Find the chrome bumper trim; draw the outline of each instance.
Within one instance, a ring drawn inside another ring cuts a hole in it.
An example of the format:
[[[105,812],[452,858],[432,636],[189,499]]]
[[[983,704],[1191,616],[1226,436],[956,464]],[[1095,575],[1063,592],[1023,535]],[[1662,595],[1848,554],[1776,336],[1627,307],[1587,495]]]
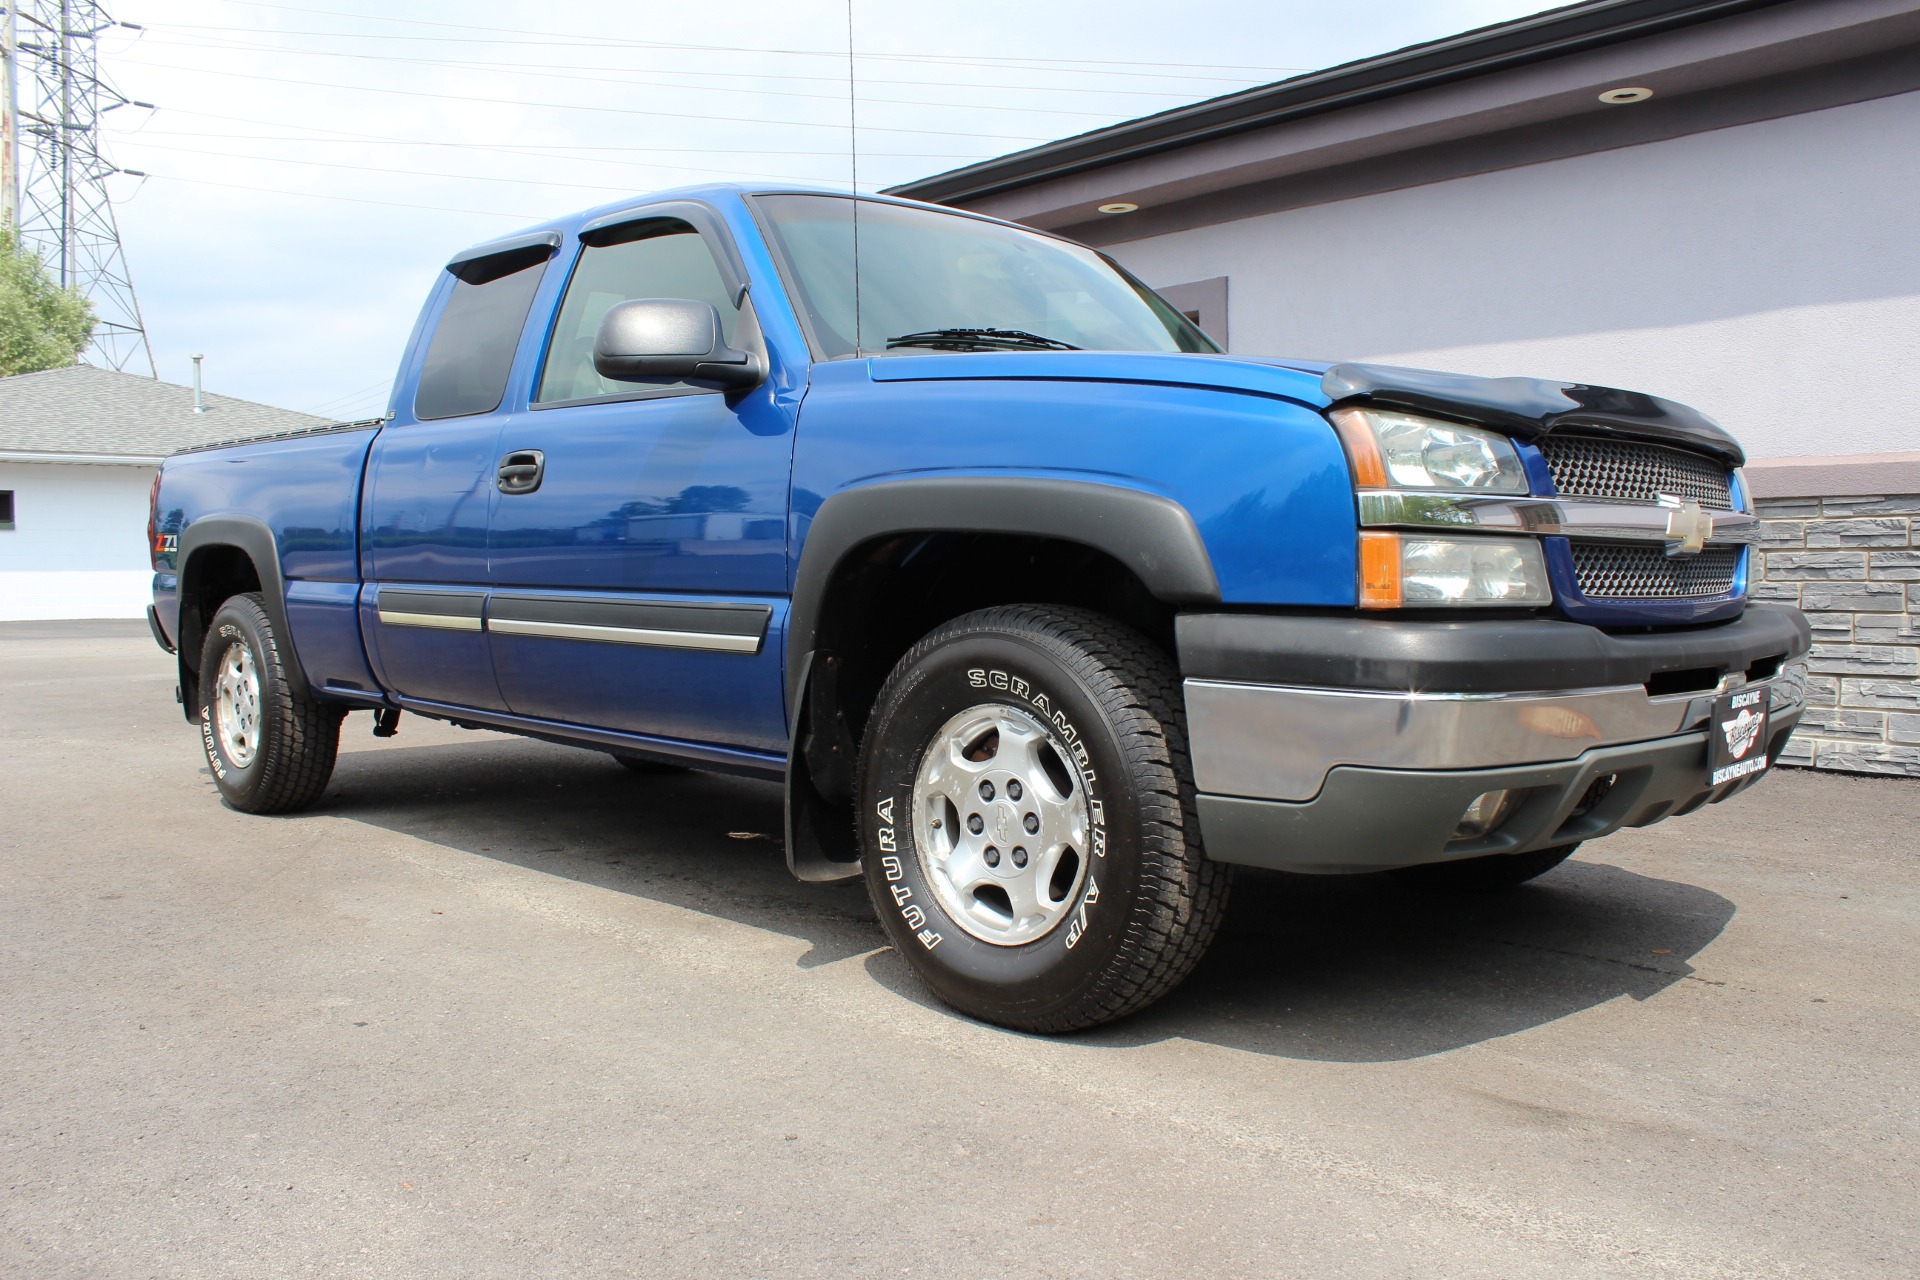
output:
[[[1361,525],[1373,527],[1437,528],[1635,542],[1686,543],[1692,534],[1704,545],[1758,545],[1761,536],[1759,516],[1739,511],[1706,511],[1693,504],[1676,505],[1530,497],[1463,496],[1370,490],[1357,493]]]
[[[1456,770],[1567,761],[1597,747],[1652,740],[1687,732],[1705,723],[1718,692],[1746,684],[1743,676],[1730,676],[1717,691],[1652,698],[1643,685],[1546,692],[1491,694],[1403,693],[1257,685],[1192,679],[1183,682],[1196,789],[1206,794],[1304,802],[1318,794],[1330,769],[1340,765],[1411,770]],[[1804,665],[1797,664],[1762,684],[1770,690],[1770,707],[1783,712],[1804,703]]]

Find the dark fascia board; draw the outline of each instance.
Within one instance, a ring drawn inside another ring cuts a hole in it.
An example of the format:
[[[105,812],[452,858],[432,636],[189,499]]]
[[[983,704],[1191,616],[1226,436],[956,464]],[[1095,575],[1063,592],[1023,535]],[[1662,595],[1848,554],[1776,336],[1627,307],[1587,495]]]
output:
[[[932,202],[965,201],[1204,141],[1497,71],[1598,48],[1796,0],[1597,0],[1470,32],[1158,114],[890,188],[887,193]]]
[[[1632,110],[1592,112],[1572,117],[1557,116],[1510,128],[1410,147],[1392,148],[1329,164],[1321,157],[1269,177],[1228,175],[1231,181],[1192,180],[1189,195],[1163,186],[1149,206],[1123,218],[1086,215],[1084,201],[1027,214],[1035,227],[1098,248],[1241,219],[1725,128],[1920,90],[1920,46],[1906,45],[1872,55],[1669,97],[1664,95]]]

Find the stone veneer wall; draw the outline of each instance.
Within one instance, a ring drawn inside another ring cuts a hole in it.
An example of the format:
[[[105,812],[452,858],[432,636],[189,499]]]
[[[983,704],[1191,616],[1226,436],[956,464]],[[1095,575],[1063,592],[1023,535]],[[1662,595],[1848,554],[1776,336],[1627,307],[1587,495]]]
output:
[[[1850,497],[1760,497],[1757,502],[1766,540],[1754,559],[1752,598],[1795,603],[1807,613],[1813,629],[1806,715],[1780,763],[1832,770],[1920,777],[1920,493]]]

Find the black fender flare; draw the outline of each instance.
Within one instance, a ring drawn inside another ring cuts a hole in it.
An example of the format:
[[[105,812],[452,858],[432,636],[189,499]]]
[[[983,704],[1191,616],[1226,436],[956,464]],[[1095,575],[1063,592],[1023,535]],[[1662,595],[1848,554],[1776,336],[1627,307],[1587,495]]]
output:
[[[285,584],[275,535],[263,521],[251,516],[221,515],[205,517],[191,522],[179,537],[178,551],[180,568],[178,595],[182,615],[195,585],[195,561],[199,552],[221,547],[233,547],[248,556],[260,581],[264,610],[285,647],[281,655],[288,681],[296,696],[308,696],[309,682],[297,654],[286,612]],[[184,617],[175,626],[183,705],[189,720],[195,715],[187,694],[197,680],[204,632],[200,636],[201,644],[186,645]]]
[[[850,823],[845,841],[811,835],[821,827],[810,815],[820,804],[806,777],[801,746],[806,723],[807,697],[826,594],[839,568],[859,547],[884,538],[917,533],[962,532],[1034,536],[1076,543],[1102,551],[1133,571],[1156,599],[1175,605],[1218,604],[1221,595],[1211,559],[1192,515],[1175,500],[1142,490],[1091,480],[973,475],[912,478],[879,482],[839,492],[821,504],[808,526],[795,577],[787,631],[788,719],[791,735],[787,791],[789,867],[803,880],[835,880],[858,874],[859,866],[831,854],[852,854]]]
[[[787,672],[802,674],[815,647],[826,589],[845,558],[861,545],[886,537],[914,533],[959,532],[1038,536],[1086,545],[1109,555],[1133,571],[1156,598],[1171,604],[1217,604],[1221,596],[1209,553],[1191,514],[1173,499],[1141,490],[1096,481],[996,476],[958,476],[885,481],[843,491],[825,500],[811,519],[796,572],[787,636]],[[797,678],[789,701],[797,707]]]

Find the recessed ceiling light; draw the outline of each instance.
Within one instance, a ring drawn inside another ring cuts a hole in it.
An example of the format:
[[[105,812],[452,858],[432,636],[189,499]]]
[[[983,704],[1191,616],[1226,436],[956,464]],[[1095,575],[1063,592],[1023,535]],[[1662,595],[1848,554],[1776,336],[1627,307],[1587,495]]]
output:
[[[1611,105],[1621,105],[1641,102],[1653,97],[1653,89],[1636,86],[1624,86],[1607,90],[1598,95],[1599,101]]]
[[[1098,212],[1105,214],[1122,214],[1134,212],[1140,207],[1136,204],[1129,202],[1115,202],[1098,206]]]

